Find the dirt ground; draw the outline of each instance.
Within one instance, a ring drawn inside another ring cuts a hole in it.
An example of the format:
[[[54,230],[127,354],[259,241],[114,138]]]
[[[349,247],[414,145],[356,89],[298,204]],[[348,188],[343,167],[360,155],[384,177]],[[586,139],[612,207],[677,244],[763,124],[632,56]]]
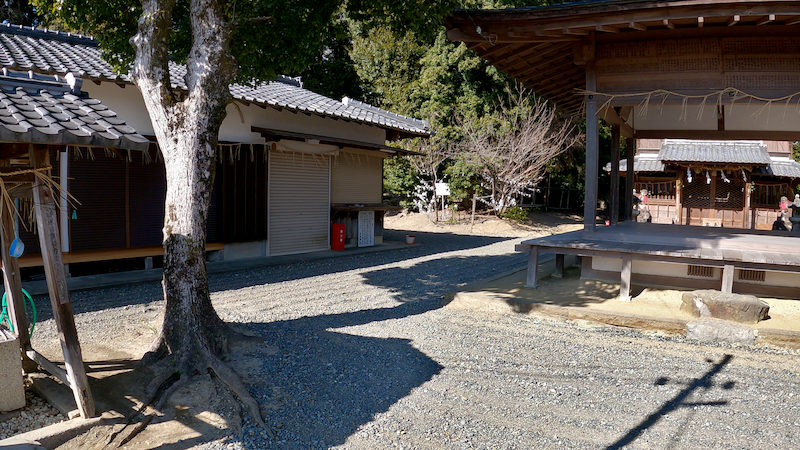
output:
[[[498,236],[509,237],[530,237],[562,233],[577,230],[582,227],[582,217],[577,215],[547,212],[533,212],[528,223],[524,224],[490,215],[476,215],[474,225],[470,219],[463,219],[455,223],[447,221],[434,222],[429,215],[423,213],[405,212],[387,216],[384,221],[385,228],[420,232],[449,233],[468,235]]]

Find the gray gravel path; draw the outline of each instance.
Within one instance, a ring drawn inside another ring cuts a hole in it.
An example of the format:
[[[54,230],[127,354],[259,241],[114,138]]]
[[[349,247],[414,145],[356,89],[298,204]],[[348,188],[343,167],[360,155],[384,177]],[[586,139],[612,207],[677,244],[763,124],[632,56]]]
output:
[[[440,307],[445,294],[463,285],[524,264],[524,256],[512,252],[515,240],[441,234],[417,234],[423,246],[390,253],[376,253],[211,276],[214,303],[226,320],[239,322],[274,346],[255,353],[261,363],[242,368],[268,422],[277,433],[277,441],[267,440],[260,429],[248,425],[232,442],[236,448],[320,448],[339,446],[350,448],[598,448],[628,445],[635,448],[797,448],[800,435],[800,353],[783,349],[726,345],[703,345],[678,337],[577,322],[564,322],[539,317],[461,312]],[[159,309],[159,287],[153,283],[73,294],[79,325],[100,322],[112,312],[133,322]]]

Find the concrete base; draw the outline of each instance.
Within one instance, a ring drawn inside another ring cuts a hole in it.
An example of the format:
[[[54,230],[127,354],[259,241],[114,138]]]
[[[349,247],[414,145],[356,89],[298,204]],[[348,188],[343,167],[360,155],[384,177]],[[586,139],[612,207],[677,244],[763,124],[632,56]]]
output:
[[[0,412],[11,411],[25,407],[26,403],[22,371],[20,347],[15,336],[6,330],[0,329]]]
[[[222,251],[222,258],[227,261],[243,259],[249,259],[267,256],[268,245],[266,240],[258,241],[225,244],[224,248]]]

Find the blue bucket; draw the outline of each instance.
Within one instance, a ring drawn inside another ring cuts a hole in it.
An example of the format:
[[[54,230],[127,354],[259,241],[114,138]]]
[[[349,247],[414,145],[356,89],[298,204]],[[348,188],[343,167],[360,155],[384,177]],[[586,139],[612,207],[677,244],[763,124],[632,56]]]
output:
[[[11,257],[18,258],[23,254],[24,250],[24,244],[19,238],[15,238],[12,242],[9,249],[9,254]]]

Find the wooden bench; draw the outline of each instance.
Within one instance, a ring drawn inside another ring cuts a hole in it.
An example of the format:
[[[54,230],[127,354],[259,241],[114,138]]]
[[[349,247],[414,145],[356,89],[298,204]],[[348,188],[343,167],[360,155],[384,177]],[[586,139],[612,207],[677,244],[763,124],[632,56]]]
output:
[[[163,246],[152,246],[150,247],[143,247],[123,249],[78,251],[62,253],[63,263],[68,264],[115,260],[150,257],[163,255]],[[19,267],[41,267],[43,264],[41,255],[37,254],[24,255],[18,259]],[[206,251],[212,251],[223,250],[224,244],[222,243],[208,243],[206,246]]]

